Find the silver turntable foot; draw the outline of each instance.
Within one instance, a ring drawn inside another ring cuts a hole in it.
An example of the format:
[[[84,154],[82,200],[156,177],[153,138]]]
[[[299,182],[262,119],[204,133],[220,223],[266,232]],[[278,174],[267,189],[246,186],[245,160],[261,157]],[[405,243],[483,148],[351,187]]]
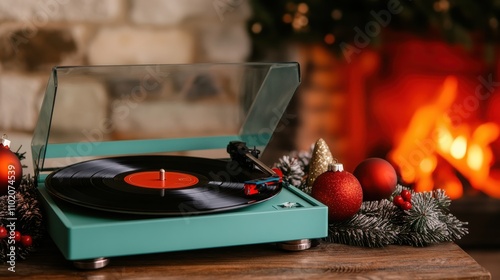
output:
[[[296,240],[281,242],[277,242],[277,246],[281,249],[289,251],[299,251],[306,250],[310,248],[311,248],[312,244],[310,239],[299,239],[301,240]]]
[[[83,260],[73,261],[73,264],[76,268],[86,270],[93,270],[102,268],[108,265],[110,261],[108,258],[106,258],[102,257],[102,258],[91,259],[87,260]]]

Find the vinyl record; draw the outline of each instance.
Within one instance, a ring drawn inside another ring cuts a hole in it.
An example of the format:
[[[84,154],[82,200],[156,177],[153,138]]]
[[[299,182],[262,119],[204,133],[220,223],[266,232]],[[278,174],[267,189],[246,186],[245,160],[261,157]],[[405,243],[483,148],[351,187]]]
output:
[[[248,170],[241,167],[235,162],[202,158],[175,156],[126,156],[120,157],[91,160],[71,165],[51,173],[46,179],[45,185],[49,193],[56,198],[81,206],[105,211],[127,213],[161,215],[186,215],[218,212],[252,205],[270,199],[282,189],[280,185],[274,186],[262,193],[250,196],[244,194],[243,182],[270,176],[258,170]],[[160,180],[162,168],[164,172],[165,180]]]

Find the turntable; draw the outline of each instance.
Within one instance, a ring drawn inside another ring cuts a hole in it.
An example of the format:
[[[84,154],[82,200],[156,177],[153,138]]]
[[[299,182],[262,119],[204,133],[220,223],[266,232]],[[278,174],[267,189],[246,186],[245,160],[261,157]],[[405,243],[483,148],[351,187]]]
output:
[[[239,64],[146,65],[69,67],[55,67],[49,80],[32,142],[32,151],[38,187],[44,207],[48,232],[63,255],[80,268],[100,268],[107,264],[110,257],[261,243],[277,243],[279,247],[288,250],[300,250],[310,248],[310,240],[327,236],[327,208],[316,200],[292,186],[282,183],[280,176],[259,160],[260,151],[264,151],[300,81],[298,63],[246,63]]]

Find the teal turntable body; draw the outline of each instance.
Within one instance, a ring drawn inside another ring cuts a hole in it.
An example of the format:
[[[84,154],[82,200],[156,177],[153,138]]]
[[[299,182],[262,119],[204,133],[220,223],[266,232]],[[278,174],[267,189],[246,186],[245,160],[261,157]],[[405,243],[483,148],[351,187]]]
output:
[[[82,207],[56,199],[46,190],[45,179],[52,171],[87,160],[126,155],[161,155],[204,156],[212,158],[228,157],[224,150],[229,141],[245,141],[247,145],[264,151],[300,82],[298,63],[245,63],[238,64],[144,65],[72,67],[55,67],[51,75],[32,142],[32,149],[35,171],[50,235],[66,259],[76,261],[121,256],[228,246],[321,238],[327,236],[327,208],[316,200],[292,186],[283,186],[282,191],[268,200],[245,207],[222,212],[205,214],[184,212],[177,216],[152,216],[119,214]],[[232,170],[219,170],[222,174]]]

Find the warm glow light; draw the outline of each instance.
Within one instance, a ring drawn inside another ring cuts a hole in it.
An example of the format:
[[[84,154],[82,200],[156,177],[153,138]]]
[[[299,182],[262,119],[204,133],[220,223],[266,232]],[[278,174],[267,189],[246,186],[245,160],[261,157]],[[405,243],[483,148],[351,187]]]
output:
[[[252,32],[256,34],[260,33],[262,30],[262,25],[259,23],[254,23],[251,27]]]
[[[406,183],[410,183],[415,182],[416,178],[415,173],[413,166],[401,166],[403,164],[400,164],[401,170],[400,171],[402,180]]]
[[[305,3],[300,3],[298,6],[297,10],[299,10],[297,11],[304,14],[308,12],[309,8],[307,4]]]
[[[467,151],[467,139],[463,136],[458,136],[458,137],[454,139],[450,147],[450,154],[453,158],[458,159],[463,159]]]
[[[335,41],[335,36],[333,34],[329,33],[330,34],[325,35],[324,39],[325,43],[330,45],[334,43]]]
[[[449,130],[444,127],[440,127],[438,130],[438,137],[437,141],[439,149],[442,151],[447,151],[449,148],[453,140],[453,137],[449,131]]]
[[[420,165],[419,165],[422,172],[429,174],[433,172],[436,166],[436,161],[435,157],[427,157],[420,162]]]
[[[457,180],[451,180],[451,179],[443,185],[439,187],[442,188],[450,198],[451,199],[455,199],[460,198],[463,194],[463,188],[461,183]]]
[[[288,24],[292,22],[293,18],[292,19],[292,15],[288,14],[283,15],[283,19],[282,17],[283,22]]]
[[[475,144],[474,144],[469,147],[467,155],[467,165],[472,169],[476,171],[482,170],[481,169],[483,165],[484,157],[483,151],[479,145]]]
[[[337,21],[341,19],[342,17],[342,11],[338,9],[334,9],[331,14],[331,17],[335,20]]]
[[[438,1],[434,3],[434,10],[437,12],[445,12],[449,10],[450,6],[450,4],[448,0],[438,0]]]

